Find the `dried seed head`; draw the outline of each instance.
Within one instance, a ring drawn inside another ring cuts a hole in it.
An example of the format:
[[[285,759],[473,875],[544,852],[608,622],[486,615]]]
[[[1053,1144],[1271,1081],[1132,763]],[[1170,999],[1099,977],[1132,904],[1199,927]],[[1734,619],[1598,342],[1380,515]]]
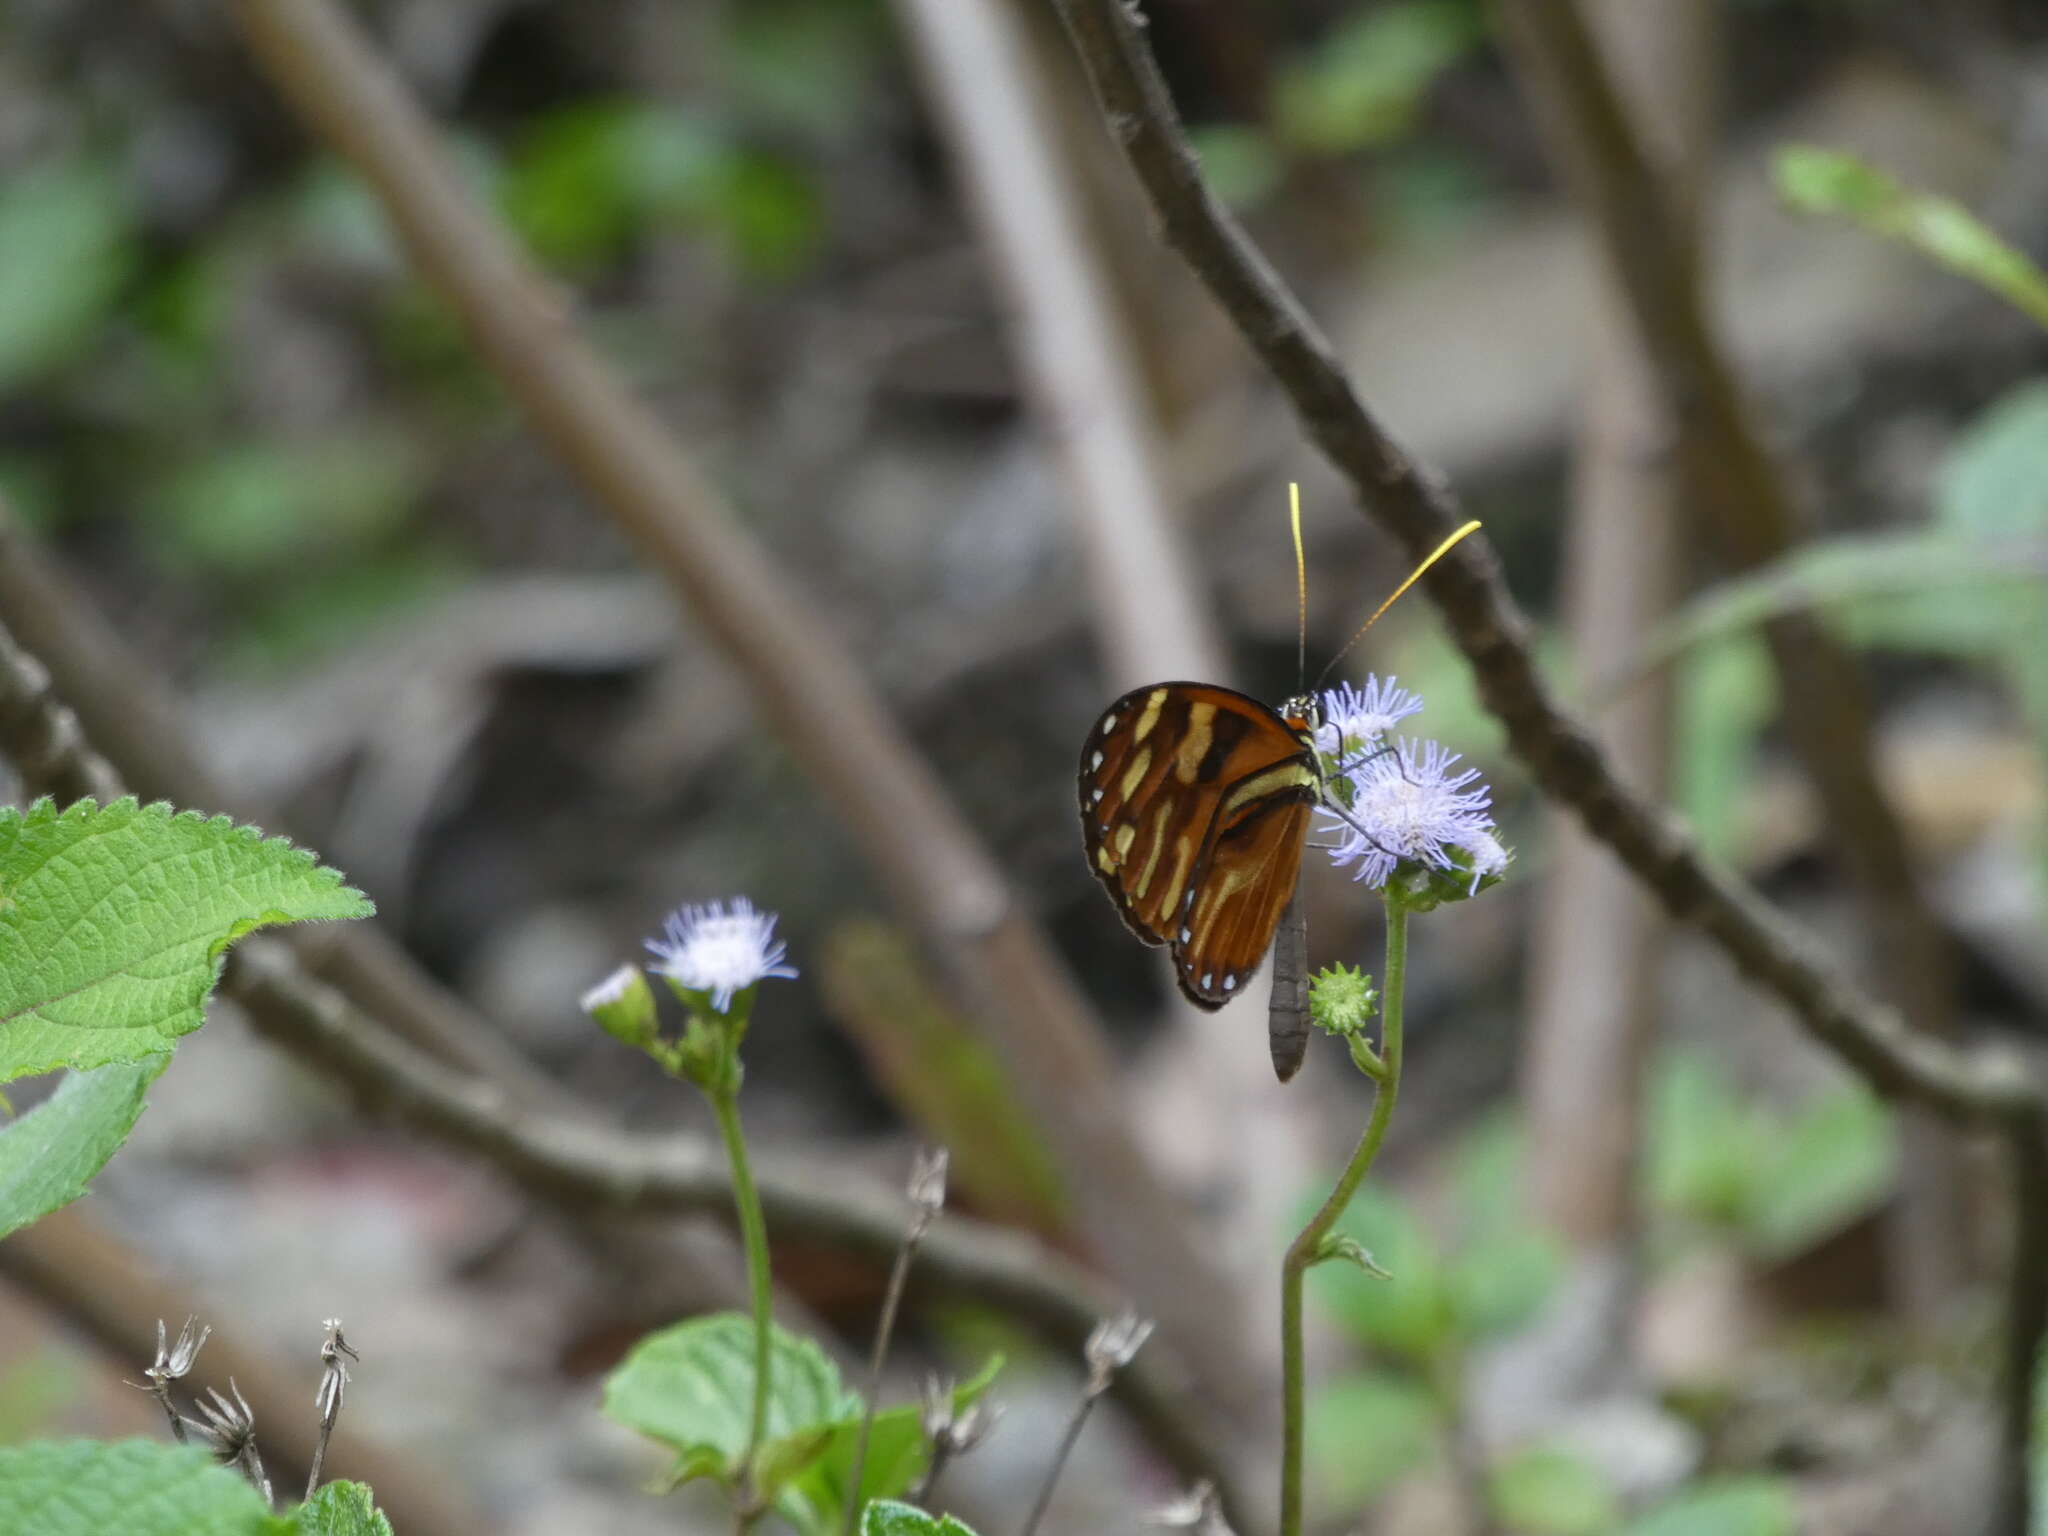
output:
[[[1087,1390],[1091,1396],[1098,1396],[1106,1391],[1116,1372],[1127,1366],[1151,1334],[1155,1325],[1152,1321],[1140,1318],[1135,1311],[1128,1308],[1116,1317],[1103,1320],[1091,1333],[1084,1347],[1084,1357],[1089,1373]]]
[[[197,1405],[205,1421],[199,1426],[213,1443],[217,1453],[223,1461],[233,1461],[243,1456],[253,1442],[254,1432],[253,1412],[231,1377],[229,1383],[232,1401],[211,1387]]]
[[[161,1318],[157,1323],[157,1345],[154,1360],[144,1373],[154,1388],[160,1389],[188,1374],[211,1331],[210,1326],[195,1328],[195,1318],[187,1317],[174,1344],[167,1347],[166,1326]]]
[[[1196,1483],[1180,1497],[1152,1513],[1148,1518],[1149,1523],[1165,1527],[1191,1530],[1198,1536],[1234,1536],[1221,1513],[1220,1501],[1212,1483],[1205,1479]]]
[[[323,1425],[331,1427],[338,1415],[342,1405],[349,1373],[342,1357],[359,1361],[361,1357],[345,1340],[340,1319],[327,1319],[324,1323],[326,1333],[320,1352],[323,1369],[321,1380],[316,1396],[316,1407]]]
[[[921,1422],[927,1440],[936,1452],[948,1458],[966,1454],[987,1438],[1001,1417],[1001,1407],[980,1400],[956,1412],[954,1405],[956,1388],[952,1379],[933,1374],[924,1378]]]
[[[914,1224],[916,1233],[920,1236],[933,1218],[943,1209],[945,1203],[949,1156],[947,1149],[942,1146],[920,1149],[914,1159],[907,1187],[908,1196],[916,1212]]]

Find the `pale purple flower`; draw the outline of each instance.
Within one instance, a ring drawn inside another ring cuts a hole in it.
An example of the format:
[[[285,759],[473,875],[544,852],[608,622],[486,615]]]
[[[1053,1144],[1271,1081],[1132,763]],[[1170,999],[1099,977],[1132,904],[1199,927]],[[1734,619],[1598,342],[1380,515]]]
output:
[[[1368,676],[1362,690],[1345,683],[1323,692],[1320,699],[1321,725],[1316,732],[1315,747],[1326,756],[1338,757],[1347,738],[1375,747],[1403,720],[1423,709],[1423,700],[1413,692],[1398,687],[1395,677]]]
[[[688,990],[709,993],[718,1012],[729,1012],[734,995],[768,978],[794,979],[799,973],[785,962],[785,944],[772,936],[777,915],[756,909],[743,895],[726,902],[682,906],[666,919],[663,938],[646,940],[646,948],[657,957],[651,969]]]
[[[1460,757],[1437,742],[1402,738],[1385,750],[1345,770],[1352,790],[1348,809],[1322,808],[1332,824],[1319,830],[1339,837],[1330,855],[1336,867],[1358,864],[1355,877],[1376,888],[1384,886],[1399,864],[1409,861],[1441,869],[1453,869],[1452,849],[1464,849],[1477,877],[1500,869],[1507,857],[1494,835],[1488,788],[1479,782],[1478,769],[1453,770]]]

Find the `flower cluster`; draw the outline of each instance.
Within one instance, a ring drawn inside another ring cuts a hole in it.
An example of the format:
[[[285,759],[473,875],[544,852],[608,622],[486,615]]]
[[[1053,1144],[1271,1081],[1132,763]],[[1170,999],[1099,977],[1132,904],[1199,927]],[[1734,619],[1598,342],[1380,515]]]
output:
[[[657,959],[651,969],[687,990],[709,994],[718,1013],[730,1012],[735,995],[767,978],[793,979],[799,973],[785,962],[785,944],[773,937],[776,915],[756,909],[748,898],[741,896],[729,901],[681,907],[667,918],[662,938],[646,940],[646,947]]]
[[[1438,742],[1389,737],[1394,726],[1423,707],[1421,699],[1387,679],[1370,678],[1362,691],[1345,685],[1322,695],[1323,721],[1316,743],[1333,778],[1333,798],[1320,809],[1327,822],[1318,832],[1335,837],[1330,856],[1338,868],[1356,866],[1354,878],[1383,889],[1405,864],[1427,880],[1436,871],[1470,876],[1466,895],[1503,871],[1510,857],[1495,835],[1489,791],[1474,768],[1457,768],[1461,758]]]

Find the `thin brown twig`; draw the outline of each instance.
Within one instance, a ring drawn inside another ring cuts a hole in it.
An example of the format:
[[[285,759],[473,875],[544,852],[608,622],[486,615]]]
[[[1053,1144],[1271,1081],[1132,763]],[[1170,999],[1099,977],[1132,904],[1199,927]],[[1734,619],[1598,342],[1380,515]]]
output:
[[[1423,581],[1470,666],[1482,698],[1540,787],[1576,813],[1681,920],[1698,926],[1758,986],[1783,1001],[1805,1029],[1885,1095],[1918,1103],[1959,1124],[1996,1130],[2007,1138],[2022,1169],[2039,1165],[2048,1124],[2048,1097],[2008,1053],[1965,1050],[1907,1027],[1896,1009],[1878,1003],[1846,980],[1804,932],[1744,883],[1710,866],[1664,812],[1625,787],[1582,727],[1561,708],[1534,663],[1527,622],[1507,594],[1489,545],[1470,538]],[[1289,400],[1308,434],[1352,484],[1362,504],[1419,559],[1464,520],[1441,475],[1410,457],[1360,399],[1329,344],[1299,302],[1207,186],[1139,27],[1122,0],[1056,0],[1106,117],[1153,204],[1165,238],[1202,279]],[[2024,1432],[2048,1308],[2032,1304],[2010,1311],[2006,1362],[2001,1531],[2019,1536],[2027,1502]],[[2016,1201],[2017,1234],[2010,1281],[2014,1295],[2048,1295],[2048,1200]]]
[[[1190,1222],[1132,1135],[1109,1051],[1079,989],[925,761],[904,737],[845,647],[749,537],[647,405],[629,393],[573,325],[562,295],[540,280],[458,174],[425,113],[350,17],[328,0],[236,0],[228,8],[259,67],[304,122],[362,174],[423,277],[461,316],[481,356],[606,513],[639,548],[748,682],[751,701],[815,781],[899,910],[905,914],[996,1045],[1016,1089],[1057,1155],[1080,1234],[1117,1282],[1159,1314],[1224,1414],[1243,1414],[1244,1343],[1216,1320],[1242,1316],[1243,1298],[1195,1239]]]
[[[94,604],[48,556],[10,508],[0,502],[0,612],[18,644],[37,659],[83,729],[110,759],[132,791],[145,800],[164,799],[183,808],[228,813],[282,832],[267,807],[236,804],[199,760],[175,701],[152,669],[107,623]],[[579,1107],[555,1080],[535,1067],[510,1042],[442,989],[374,922],[300,932],[290,940],[313,974],[345,990],[363,1006],[442,1061],[491,1075],[511,1092],[569,1113]],[[75,784],[59,797],[74,798],[94,791]]]
[[[231,950],[223,987],[264,1037],[372,1105],[486,1161],[531,1193],[568,1209],[731,1214],[731,1187],[716,1149],[694,1138],[632,1136],[537,1108],[490,1081],[451,1068],[359,1011],[343,994],[307,975],[290,948],[258,936]],[[1008,1311],[1061,1347],[1079,1347],[1109,1303],[1099,1281],[1035,1239],[957,1216],[933,1225],[920,1241],[920,1285]],[[41,667],[0,626],[0,751],[17,765],[31,794],[110,799],[126,792],[120,776],[89,742]],[[820,1156],[765,1157],[756,1173],[764,1210],[777,1229],[886,1263],[894,1257],[903,1231],[899,1194]],[[1232,1488],[1233,1457],[1196,1406],[1186,1365],[1164,1350],[1114,1377],[1120,1398],[1176,1468]],[[0,1249],[5,1258],[20,1257],[45,1220]]]

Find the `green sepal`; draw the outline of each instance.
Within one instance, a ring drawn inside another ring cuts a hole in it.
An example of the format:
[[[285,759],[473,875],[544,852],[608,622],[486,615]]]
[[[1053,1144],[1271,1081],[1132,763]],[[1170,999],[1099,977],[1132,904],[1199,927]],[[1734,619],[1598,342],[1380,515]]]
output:
[[[1311,1266],[1335,1260],[1353,1264],[1372,1278],[1391,1281],[1395,1276],[1377,1262],[1369,1250],[1355,1238],[1340,1232],[1333,1232],[1326,1235],[1310,1258]]]

